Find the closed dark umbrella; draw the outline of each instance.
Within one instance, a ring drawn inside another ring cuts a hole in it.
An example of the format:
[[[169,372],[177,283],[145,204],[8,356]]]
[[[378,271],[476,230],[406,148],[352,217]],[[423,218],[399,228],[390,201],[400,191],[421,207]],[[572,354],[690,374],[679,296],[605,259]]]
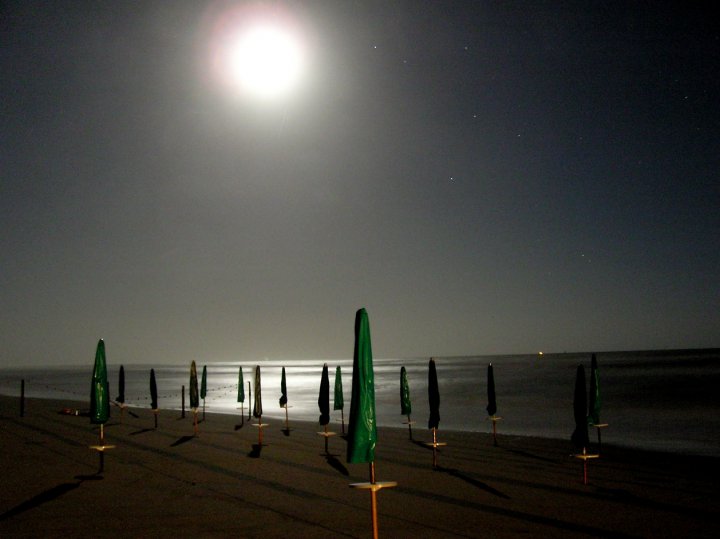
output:
[[[285,427],[284,432],[286,435],[290,433],[289,432],[288,401],[286,375],[285,367],[283,367],[281,374],[281,396],[279,400],[280,407],[285,409]]]
[[[585,375],[585,371],[583,365],[578,365],[576,373],[576,378],[574,394],[573,407],[575,423],[575,429],[572,435],[571,440],[578,449],[588,448],[589,444],[587,417],[587,396]]]
[[[322,371],[318,400],[318,404],[320,412],[319,420],[319,424],[324,427],[324,431],[320,434],[324,436],[325,440],[325,452],[328,453],[328,436],[335,434],[328,432],[328,426],[330,419],[330,405],[329,398],[330,390],[328,366],[324,364]]]
[[[334,401],[333,410],[341,410],[341,417],[342,433],[345,434],[344,415],[344,399],[342,382],[341,367],[337,365],[336,369],[334,385]]]
[[[262,447],[263,439],[263,428],[268,425],[262,423],[262,408],[261,385],[261,379],[260,366],[258,365],[255,370],[254,385],[254,397],[253,416],[258,419],[258,423],[253,425],[258,426],[258,448]]]
[[[321,426],[325,426],[329,424],[330,418],[329,391],[329,376],[327,364],[324,364],[322,371],[318,402],[320,413],[319,422]]]
[[[436,368],[434,360],[432,358],[429,363],[428,380],[428,396],[430,413],[429,417],[428,426],[429,429],[437,430],[439,427],[440,416],[439,412],[440,406],[440,398]]]
[[[120,409],[120,424],[123,421],[125,397],[125,373],[124,368],[121,364],[119,371],[118,382],[118,396],[116,401]]]
[[[207,367],[203,366],[200,389],[200,397],[203,401],[203,420],[205,420],[205,401],[207,393]]]
[[[150,374],[150,387],[151,405],[151,409],[154,414],[154,418],[155,428],[157,428],[159,410],[158,409],[158,400],[157,387],[155,373],[154,369],[151,369]]]
[[[412,440],[412,425],[413,423],[411,419],[412,407],[411,402],[409,385],[406,368],[402,365],[400,373],[400,391],[401,415],[407,416],[407,421],[410,439]]]
[[[432,358],[429,363],[428,380],[428,397],[430,413],[428,424],[428,428],[432,430],[433,436],[433,441],[429,444],[433,449],[433,466],[435,469],[438,465],[437,458],[437,448],[447,444],[437,442],[437,431],[439,427],[440,416],[439,412],[440,406],[440,397],[435,362]]]
[[[238,384],[238,391],[237,402],[241,403],[241,417],[244,423],[244,404],[245,398],[244,381],[243,376],[242,367],[239,367]]]
[[[193,422],[194,434],[198,435],[197,414],[197,410],[199,406],[199,401],[198,382],[196,364],[194,360],[191,362],[190,377],[190,403],[193,413]]]
[[[598,365],[596,355],[592,353],[591,360],[590,389],[589,395],[588,420],[589,425],[595,427],[597,431],[598,441],[598,448],[601,449],[601,429],[607,427],[608,423],[601,423],[600,417],[601,401]]]
[[[494,372],[492,364],[489,363],[487,373],[487,394],[488,402],[487,411],[492,424],[494,445],[497,446],[497,441],[496,424],[501,418],[497,416],[496,417],[497,409]]]

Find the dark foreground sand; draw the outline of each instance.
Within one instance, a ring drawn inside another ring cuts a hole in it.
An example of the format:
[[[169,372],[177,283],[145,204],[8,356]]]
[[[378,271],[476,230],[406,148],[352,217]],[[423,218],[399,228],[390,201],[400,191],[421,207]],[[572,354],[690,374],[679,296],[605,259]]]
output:
[[[238,416],[207,414],[194,438],[191,414],[182,420],[178,411],[162,411],[155,431],[150,410],[126,409],[121,425],[117,408],[106,428],[106,441],[118,446],[106,453],[104,473],[98,474],[99,456],[87,447],[97,442],[98,430],[85,418],[58,414],[63,407],[83,407],[83,403],[27,400],[25,417],[19,417],[18,398],[0,397],[0,456],[3,470],[0,491],[0,537],[313,537],[370,537],[370,494],[349,488],[349,483],[368,480],[368,466],[345,463],[345,441],[339,436],[329,439],[330,457],[325,456],[318,425],[291,421],[289,436],[282,433],[283,422],[275,419],[265,431],[263,448],[257,452],[257,430]],[[500,445],[494,448],[490,435],[440,431],[438,440],[449,443],[439,457],[440,470],[432,470],[432,451],[409,440],[407,428],[380,429],[376,463],[378,480],[397,480],[399,487],[379,492],[379,533],[381,537],[716,537],[720,529],[717,459],[649,453],[604,446],[601,459],[591,462],[589,485],[582,484],[582,463],[570,457],[570,442],[503,435],[500,424]],[[426,429],[415,428],[414,439],[425,442],[431,437]]]

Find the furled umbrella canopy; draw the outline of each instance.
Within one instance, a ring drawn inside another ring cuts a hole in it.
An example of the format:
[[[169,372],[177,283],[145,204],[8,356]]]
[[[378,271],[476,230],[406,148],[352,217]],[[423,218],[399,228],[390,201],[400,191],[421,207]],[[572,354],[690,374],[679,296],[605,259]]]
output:
[[[105,348],[104,341],[100,339],[97,346],[92,380],[90,400],[90,419],[92,424],[102,424],[106,423],[110,416],[109,396]]]
[[[151,405],[151,409],[155,410],[158,409],[158,399],[156,379],[155,373],[154,369],[151,369],[150,374],[150,385]]]
[[[601,403],[599,379],[598,367],[596,355],[592,353],[591,362],[590,384],[588,417],[588,423],[591,425],[600,425],[600,415]]]
[[[337,365],[336,370],[334,384],[334,399],[333,410],[342,410],[344,407],[344,401],[342,381],[341,371],[341,367]]]
[[[257,418],[261,417],[263,412],[262,410],[261,387],[261,376],[260,367],[258,364],[255,369],[254,388],[254,397],[253,416]]]
[[[119,371],[118,386],[118,391],[119,393],[117,399],[116,399],[118,403],[123,404],[125,403],[125,373],[124,368],[121,364]]]
[[[287,392],[286,377],[285,367],[283,367],[281,374],[281,396],[279,400],[279,404],[281,408],[286,407],[288,400]]]
[[[208,367],[204,366],[203,367],[201,378],[200,393],[200,398],[205,399],[207,394],[207,368]]]
[[[194,360],[191,362],[190,377],[190,407],[196,410],[199,406],[199,399],[198,384],[196,364]]]
[[[487,370],[487,394],[488,404],[486,409],[489,416],[495,416],[497,412],[495,385],[493,367],[490,363]]]
[[[440,397],[435,362],[432,358],[429,363],[428,386],[428,395],[430,412],[428,424],[428,429],[438,429],[440,418],[439,412],[440,406]]]
[[[407,376],[407,371],[403,365],[400,372],[400,389],[401,411],[401,415],[409,416],[412,412],[412,409],[410,395],[409,384]]]
[[[377,439],[377,431],[375,407],[374,375],[369,323],[367,311],[363,308],[356,312],[351,405],[347,442],[347,462],[352,463],[367,463],[374,462]]]
[[[576,378],[574,394],[573,407],[575,423],[575,429],[572,435],[571,439],[577,448],[581,449],[589,447],[589,442],[587,418],[587,395],[585,375],[585,371],[583,365],[578,365],[576,374]]]
[[[237,402],[244,403],[245,399],[244,381],[242,367],[239,368],[238,383],[238,391]]]
[[[321,379],[318,401],[319,410],[320,410],[319,424],[324,426],[329,424],[330,418],[329,395],[329,376],[327,364],[324,364],[322,372]]]

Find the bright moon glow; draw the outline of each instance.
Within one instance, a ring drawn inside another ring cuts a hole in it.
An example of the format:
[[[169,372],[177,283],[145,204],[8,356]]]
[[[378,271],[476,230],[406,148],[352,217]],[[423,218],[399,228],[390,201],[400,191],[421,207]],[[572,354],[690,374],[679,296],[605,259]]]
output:
[[[298,85],[303,64],[303,55],[300,45],[291,33],[279,27],[267,26],[259,26],[247,29],[228,44],[224,68],[230,82],[237,85],[248,94],[257,98],[270,99],[285,95]]]

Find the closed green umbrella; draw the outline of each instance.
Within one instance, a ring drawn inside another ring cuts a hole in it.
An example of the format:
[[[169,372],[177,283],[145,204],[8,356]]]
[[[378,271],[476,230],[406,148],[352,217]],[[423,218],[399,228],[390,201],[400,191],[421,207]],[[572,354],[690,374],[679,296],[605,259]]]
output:
[[[97,424],[100,426],[99,431],[99,445],[91,447],[99,452],[99,472],[104,472],[104,451],[115,446],[105,445],[104,434],[104,425],[108,420],[110,416],[110,410],[109,387],[107,376],[107,367],[104,341],[102,339],[98,342],[96,353],[91,385],[90,404],[90,418],[91,424]]]
[[[334,385],[334,401],[333,410],[340,410],[341,412],[342,433],[345,434],[344,415],[344,401],[342,381],[341,367],[337,365],[336,369]]]
[[[368,316],[364,308],[357,310],[355,321],[355,338],[353,362],[352,391],[349,426],[348,430],[347,463],[370,463],[370,482],[350,484],[352,488],[368,489],[371,493],[371,510],[373,537],[378,538],[377,507],[376,490],[397,486],[396,482],[377,482],[375,476],[375,449],[377,442],[377,427],[376,423],[373,363]]]
[[[195,435],[198,435],[197,418],[197,411],[199,404],[198,384],[196,364],[194,360],[191,362],[190,379],[190,403],[193,413],[193,426]]]
[[[373,363],[368,316],[364,308],[356,312],[351,406],[348,432],[347,459],[348,463],[372,463],[374,459],[374,453],[377,440],[377,427],[376,423]]]
[[[96,353],[92,380],[90,402],[90,419],[92,424],[97,424],[102,425],[107,422],[110,416],[109,396],[108,387],[107,370],[105,348],[104,342],[101,338],[98,343]]]
[[[411,419],[412,408],[409,385],[406,368],[402,365],[400,373],[400,391],[401,415],[407,416],[407,422],[409,430],[409,436],[412,441],[412,425],[413,423]]]

